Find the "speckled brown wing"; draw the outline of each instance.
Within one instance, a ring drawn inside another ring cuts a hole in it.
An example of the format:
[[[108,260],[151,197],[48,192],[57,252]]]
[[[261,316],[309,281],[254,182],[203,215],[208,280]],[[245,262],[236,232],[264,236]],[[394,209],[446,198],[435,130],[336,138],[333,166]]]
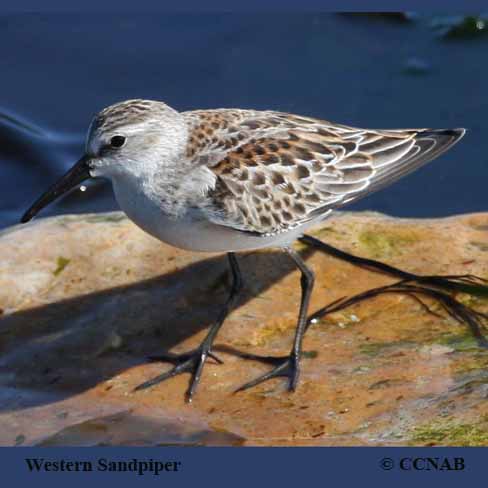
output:
[[[391,131],[358,129],[311,118],[276,112],[228,110],[190,112],[192,132],[188,153],[188,158],[194,158],[197,164],[205,164],[216,176],[216,186],[209,191],[209,218],[215,222],[245,231],[268,235],[289,230],[381,187],[411,171],[444,151],[463,134],[451,131],[432,131],[423,129]]]

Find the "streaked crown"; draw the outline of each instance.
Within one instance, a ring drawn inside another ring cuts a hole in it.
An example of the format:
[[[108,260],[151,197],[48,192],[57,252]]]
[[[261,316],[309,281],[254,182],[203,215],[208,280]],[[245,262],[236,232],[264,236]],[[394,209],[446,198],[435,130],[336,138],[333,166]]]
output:
[[[128,125],[133,125],[146,122],[153,120],[158,120],[165,119],[170,114],[172,115],[178,113],[162,102],[139,99],[134,99],[117,103],[106,108],[99,112],[93,121],[92,126],[93,130],[99,130],[105,132],[113,131],[120,127]]]

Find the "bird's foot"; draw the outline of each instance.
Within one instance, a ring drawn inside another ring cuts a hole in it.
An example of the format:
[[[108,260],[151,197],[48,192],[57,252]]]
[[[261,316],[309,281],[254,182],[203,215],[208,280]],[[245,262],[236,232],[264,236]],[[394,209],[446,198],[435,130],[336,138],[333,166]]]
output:
[[[169,352],[154,356],[149,356],[148,360],[153,362],[160,361],[173,363],[174,367],[168,371],[145,382],[137,386],[133,391],[139,391],[151,387],[177,375],[189,372],[192,376],[189,387],[186,393],[186,401],[191,402],[199,383],[205,362],[209,357],[220,364],[224,363],[206,347],[203,345],[196,349],[188,352],[178,354]]]
[[[273,369],[253,380],[243,385],[235,391],[238,392],[251,388],[259,384],[274,378],[281,377],[288,378],[288,391],[294,391],[298,383],[299,373],[299,358],[296,354],[292,353],[288,356],[281,357],[267,356],[259,356],[249,355],[250,356],[255,356],[248,359],[253,359],[273,364],[276,366]]]

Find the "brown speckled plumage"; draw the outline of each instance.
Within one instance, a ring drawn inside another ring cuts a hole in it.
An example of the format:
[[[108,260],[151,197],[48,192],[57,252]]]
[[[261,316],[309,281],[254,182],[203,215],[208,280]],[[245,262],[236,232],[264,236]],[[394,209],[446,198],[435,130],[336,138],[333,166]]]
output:
[[[435,157],[448,141],[434,136],[435,132],[424,129],[406,130],[367,130],[350,127],[312,118],[277,112],[228,109],[195,111],[183,113],[190,128],[190,136],[186,156],[197,165],[206,165],[216,176],[216,186],[207,193],[211,203],[210,213],[216,214],[211,219],[244,231],[269,235],[289,230],[379,188]]]

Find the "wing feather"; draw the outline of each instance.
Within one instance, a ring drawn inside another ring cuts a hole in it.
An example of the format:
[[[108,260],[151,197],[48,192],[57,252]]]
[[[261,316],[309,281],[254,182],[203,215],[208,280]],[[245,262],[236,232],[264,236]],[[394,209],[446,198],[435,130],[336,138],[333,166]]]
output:
[[[367,130],[335,124],[327,121],[277,112],[223,109],[210,111],[185,112],[190,129],[190,140],[186,156],[197,165],[206,165],[216,176],[215,188],[209,190],[210,204],[203,209],[211,221],[245,231],[267,235],[287,231],[345,204],[387,185],[441,154],[461,138],[464,133],[464,129],[444,130],[417,129],[395,130]]]

